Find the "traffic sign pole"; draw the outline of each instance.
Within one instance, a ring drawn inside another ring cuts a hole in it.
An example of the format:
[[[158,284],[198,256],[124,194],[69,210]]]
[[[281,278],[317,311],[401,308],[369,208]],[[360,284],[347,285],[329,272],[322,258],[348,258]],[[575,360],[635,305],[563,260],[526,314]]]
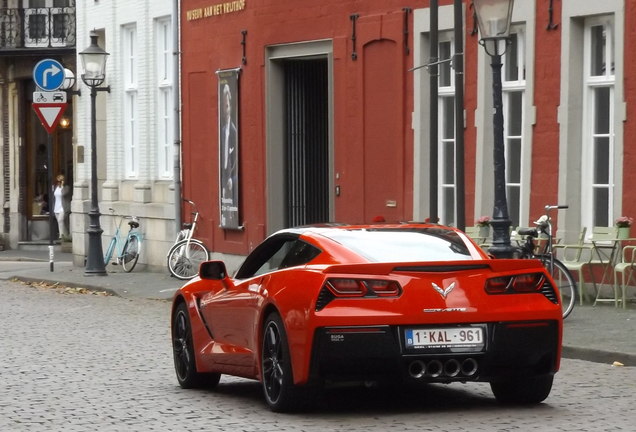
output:
[[[33,93],[33,107],[35,111],[48,133],[47,145],[48,193],[49,228],[49,255],[50,271],[54,272],[54,241],[55,227],[54,200],[53,143],[52,134],[66,108],[66,92],[54,92],[62,86],[65,76],[64,68],[58,61],[51,59],[44,59],[37,63],[33,71],[33,79],[40,90]]]
[[[54,206],[54,199],[55,201],[53,186],[53,145],[52,134],[48,132],[47,143],[47,155],[48,181],[49,185],[48,196],[49,226],[49,260],[50,272],[54,272],[54,235],[55,231],[54,228],[55,221]]]

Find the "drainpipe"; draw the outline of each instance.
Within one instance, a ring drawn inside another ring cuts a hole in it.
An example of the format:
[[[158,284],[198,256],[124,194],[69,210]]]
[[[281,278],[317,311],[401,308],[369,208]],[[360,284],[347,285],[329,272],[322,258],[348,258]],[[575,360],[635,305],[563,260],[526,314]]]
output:
[[[176,234],[180,231],[182,225],[181,218],[181,204],[182,200],[181,179],[181,124],[180,120],[181,112],[180,87],[180,28],[179,24],[180,0],[175,0],[173,5],[172,20],[173,44],[174,65],[173,66],[173,88],[174,120],[173,124],[174,134],[174,174],[174,193]]]
[[[429,170],[429,185],[430,189],[429,216],[430,222],[435,223],[439,222],[438,205],[438,69],[439,53],[438,38],[438,0],[430,0],[430,61],[429,74],[430,96],[430,112],[429,149],[430,153]]]

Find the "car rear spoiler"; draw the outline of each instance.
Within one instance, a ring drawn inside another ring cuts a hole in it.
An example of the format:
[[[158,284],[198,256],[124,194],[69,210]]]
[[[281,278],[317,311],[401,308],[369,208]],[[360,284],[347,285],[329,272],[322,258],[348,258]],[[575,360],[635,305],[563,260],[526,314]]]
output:
[[[386,275],[396,272],[420,272],[438,273],[481,270],[485,269],[489,269],[493,272],[511,272],[535,270],[543,271],[544,267],[539,260],[499,259],[488,259],[490,260],[458,261],[414,262],[376,263],[344,264],[332,265],[325,268],[322,273],[365,274]]]

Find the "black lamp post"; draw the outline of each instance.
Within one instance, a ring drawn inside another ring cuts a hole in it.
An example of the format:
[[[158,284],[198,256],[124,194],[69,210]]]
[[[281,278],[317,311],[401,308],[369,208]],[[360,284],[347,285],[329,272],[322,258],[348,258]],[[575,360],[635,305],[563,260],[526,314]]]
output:
[[[514,0],[473,0],[481,36],[480,43],[491,58],[491,64],[493,76],[493,127],[494,143],[493,147],[494,163],[494,204],[492,225],[493,229],[493,241],[489,252],[497,258],[512,258],[514,250],[510,241],[510,228],[511,224],[507,205],[506,186],[503,103],[502,98],[501,56],[505,53],[509,40],[510,26]]]
[[[110,87],[97,88],[104,82],[106,61],[109,54],[97,45],[98,33],[90,32],[91,45],[79,54],[83,67],[84,72],[81,77],[84,83],[90,87],[91,111],[91,207],[89,213],[89,227],[87,231],[89,239],[87,259],[84,276],[107,276],[103,255],[101,236],[103,232],[100,225],[100,215],[98,203],[98,197],[96,131],[96,96],[98,91],[110,91]]]

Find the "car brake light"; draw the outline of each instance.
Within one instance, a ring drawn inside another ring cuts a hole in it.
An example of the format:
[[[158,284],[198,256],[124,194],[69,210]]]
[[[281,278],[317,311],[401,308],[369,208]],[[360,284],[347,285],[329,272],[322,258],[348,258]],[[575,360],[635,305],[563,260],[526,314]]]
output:
[[[393,297],[399,295],[401,290],[400,286],[397,282],[393,281],[377,280],[370,280],[365,282],[369,290],[381,297]]]
[[[513,290],[516,292],[537,292],[541,290],[544,278],[542,274],[538,273],[528,274],[516,276],[513,281]]]
[[[328,284],[335,295],[339,297],[360,297],[365,295],[367,291],[365,285],[360,281],[353,279],[329,279]]]
[[[490,294],[502,294],[508,291],[508,289],[511,283],[512,279],[511,277],[497,277],[495,278],[487,279],[485,289]]]
[[[362,297],[366,298],[383,297],[397,297],[401,295],[402,289],[400,285],[397,281],[390,280],[366,279],[332,278],[326,282],[325,287],[336,297]]]
[[[540,292],[545,280],[544,275],[540,273],[531,273],[513,276],[497,277],[489,279],[486,282],[485,289],[488,294],[503,294],[526,293]]]

